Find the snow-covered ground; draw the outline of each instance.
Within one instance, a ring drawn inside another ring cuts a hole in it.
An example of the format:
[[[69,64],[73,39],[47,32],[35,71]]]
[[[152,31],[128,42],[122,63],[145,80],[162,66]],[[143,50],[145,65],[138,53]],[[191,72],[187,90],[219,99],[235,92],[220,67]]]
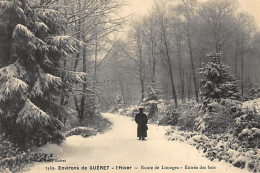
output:
[[[158,173],[162,172],[166,173],[174,171],[180,173],[221,173],[244,173],[248,171],[236,168],[224,162],[212,162],[202,156],[195,148],[188,144],[170,141],[167,140],[164,134],[167,127],[163,127],[149,124],[148,137],[146,141],[138,141],[136,135],[136,124],[131,118],[114,114],[103,113],[103,115],[113,122],[113,128],[104,134],[99,134],[96,136],[88,138],[84,138],[80,136],[74,136],[68,137],[62,145],[58,146],[53,144],[42,147],[37,150],[37,152],[53,152],[58,154],[61,161],[65,161],[67,162],[38,163],[31,166],[29,172],[35,173],[52,172],[50,173],[59,172],[96,172],[115,173],[119,172],[132,173],[144,173],[142,172]],[[63,167],[78,167],[80,170],[58,170]],[[105,166],[100,168],[108,170],[89,170],[92,168],[96,168],[96,166]],[[88,170],[81,170],[82,167],[86,167]],[[207,169],[200,169],[201,166],[206,167]],[[144,169],[144,168],[152,167],[153,169]],[[126,168],[130,168],[122,170],[118,168]],[[162,167],[168,167],[168,169],[162,169]],[[208,166],[212,168],[215,167],[215,169],[209,169]],[[160,169],[155,169],[156,165]],[[190,169],[197,167],[199,169]]]

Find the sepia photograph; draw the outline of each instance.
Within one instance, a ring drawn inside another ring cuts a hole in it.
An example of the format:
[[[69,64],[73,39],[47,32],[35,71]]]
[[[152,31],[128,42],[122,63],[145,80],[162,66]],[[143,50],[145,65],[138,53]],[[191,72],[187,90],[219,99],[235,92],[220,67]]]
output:
[[[260,173],[260,0],[0,0],[0,173]]]

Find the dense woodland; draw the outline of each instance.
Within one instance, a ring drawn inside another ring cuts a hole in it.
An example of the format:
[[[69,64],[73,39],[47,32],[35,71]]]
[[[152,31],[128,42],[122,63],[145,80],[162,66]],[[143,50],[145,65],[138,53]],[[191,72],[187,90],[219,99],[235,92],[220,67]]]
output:
[[[40,146],[49,142],[58,143],[62,142],[64,138],[63,132],[68,122],[81,123],[98,116],[98,112],[113,110],[134,104],[147,106],[150,118],[158,113],[158,104],[167,102],[169,110],[176,109],[180,111],[190,109],[189,113],[196,116],[190,119],[183,115],[182,120],[182,126],[197,127],[198,131],[204,132],[218,126],[212,122],[206,122],[210,113],[219,111],[220,117],[215,116],[218,123],[230,121],[224,128],[211,131],[210,133],[222,133],[231,128],[236,118],[247,113],[238,112],[234,118],[220,111],[225,110],[236,112],[239,108],[236,106],[247,100],[258,98],[259,94],[260,39],[259,29],[253,17],[247,11],[242,11],[237,0],[210,0],[201,2],[196,0],[155,0],[152,8],[144,17],[122,16],[122,9],[127,3],[122,0],[11,0],[0,0],[0,125],[1,138],[7,139],[24,150],[36,146]],[[257,124],[247,123],[237,131],[237,135],[245,128],[260,128],[257,120]],[[199,110],[185,107],[186,103],[197,104]],[[259,143],[254,141],[249,147],[259,147]]]
[[[113,91],[122,96],[126,102],[132,103],[145,97],[147,90],[151,84],[156,84],[161,90],[162,97],[166,99],[174,98],[177,107],[177,100],[182,100],[183,103],[189,99],[193,99],[200,100],[201,83],[202,77],[199,72],[203,62],[207,62],[211,59],[206,55],[213,51],[222,53],[220,61],[230,66],[229,72],[233,74],[238,81],[238,85],[241,89],[241,94],[245,100],[248,96],[248,91],[257,86],[259,82],[258,73],[259,60],[258,55],[259,39],[259,35],[256,24],[253,17],[249,13],[239,10],[239,5],[237,1],[209,1],[201,3],[194,1],[179,0],[181,1],[155,2],[153,9],[149,11],[148,15],[140,19],[136,19],[130,22],[130,27],[126,36],[116,42],[116,46],[113,57],[109,63],[112,65],[116,64],[115,71],[116,75],[115,80],[105,85],[109,88],[118,88]],[[113,96],[111,92],[105,96],[109,103],[113,102]],[[106,71],[106,78],[111,78],[111,73]],[[111,71],[110,66],[106,66]]]

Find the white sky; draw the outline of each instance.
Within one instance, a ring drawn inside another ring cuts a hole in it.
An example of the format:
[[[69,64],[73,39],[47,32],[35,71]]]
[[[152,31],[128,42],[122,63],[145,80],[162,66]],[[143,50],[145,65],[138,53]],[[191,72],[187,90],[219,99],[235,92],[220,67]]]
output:
[[[260,0],[239,0],[241,5],[241,7],[244,11],[248,11],[250,14],[254,16],[256,21],[259,27],[260,25]]]
[[[128,4],[123,10],[123,14],[127,14],[125,15],[131,14],[142,15],[140,16],[147,14],[147,11],[152,7],[154,0],[125,0]]]
[[[154,0],[126,0],[127,3],[129,3],[129,5],[123,9],[123,15],[132,14],[136,14],[134,15],[141,16],[147,14],[147,11],[152,7]],[[239,0],[241,7],[243,11],[248,11],[250,14],[254,16],[259,27],[260,25],[260,0]]]

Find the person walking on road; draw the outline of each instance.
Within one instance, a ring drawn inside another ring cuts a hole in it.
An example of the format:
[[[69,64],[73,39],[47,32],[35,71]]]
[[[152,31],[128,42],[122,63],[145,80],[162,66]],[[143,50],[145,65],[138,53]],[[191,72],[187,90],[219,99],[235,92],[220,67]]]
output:
[[[145,137],[147,137],[147,132],[148,128],[147,124],[148,120],[147,116],[143,112],[144,109],[143,108],[139,108],[139,112],[140,113],[136,114],[135,118],[135,122],[138,124],[137,131],[137,137],[139,137],[139,140],[145,140]]]

